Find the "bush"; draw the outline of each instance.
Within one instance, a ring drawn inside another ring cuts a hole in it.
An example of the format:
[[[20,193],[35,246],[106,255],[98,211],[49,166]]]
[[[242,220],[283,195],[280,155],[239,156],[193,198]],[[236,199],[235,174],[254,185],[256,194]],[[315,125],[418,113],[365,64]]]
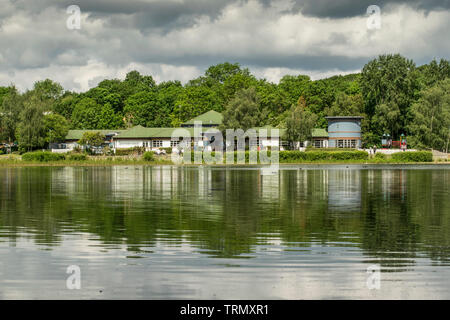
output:
[[[144,153],[145,149],[144,147],[132,147],[134,148],[120,149],[116,149],[115,155],[120,156],[126,156],[134,154],[136,154],[140,155]]]
[[[374,157],[375,159],[379,159],[382,160],[386,159],[386,155],[382,153],[376,153]]]
[[[87,160],[87,156],[84,154],[72,154],[68,156],[67,159],[71,161],[83,161]]]
[[[29,152],[22,155],[22,160],[25,161],[43,162],[56,161],[61,161],[66,159],[65,155],[64,154],[48,152],[38,151],[36,152]]]
[[[315,162],[318,161],[335,161],[358,160],[368,160],[369,154],[364,151],[360,151],[355,150],[351,151],[310,151],[306,152],[298,151],[279,151],[279,162],[282,163]],[[249,151],[245,151],[245,162],[249,164],[250,153]],[[237,163],[237,152],[234,152],[234,163]],[[195,162],[194,161],[194,152],[191,152],[191,161]],[[224,153],[223,158],[226,163],[227,153]],[[270,161],[271,152],[266,153]],[[259,152],[258,155],[258,163],[260,163]],[[212,152],[210,156],[214,157],[214,152]],[[200,157],[202,157],[202,153],[199,151]]]
[[[150,151],[143,153],[143,160],[146,161],[151,162],[155,160],[154,153]]]
[[[414,152],[412,151],[409,151],[405,152],[400,152],[392,154],[392,158],[394,161],[401,162],[431,162],[433,161],[433,157],[432,152],[424,151],[418,151]]]
[[[172,152],[172,147],[169,147],[165,148],[160,148],[161,150],[165,150],[166,154],[171,154]]]
[[[329,161],[357,160],[367,160],[369,156],[367,152],[363,151],[328,151],[323,150],[319,151],[310,151],[306,152],[296,151],[280,151],[280,163],[299,162]]]

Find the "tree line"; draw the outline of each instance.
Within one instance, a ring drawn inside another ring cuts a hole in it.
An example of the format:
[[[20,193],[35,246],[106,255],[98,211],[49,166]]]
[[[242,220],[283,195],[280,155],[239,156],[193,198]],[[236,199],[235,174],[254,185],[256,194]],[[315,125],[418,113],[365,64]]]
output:
[[[413,61],[398,54],[388,54],[369,61],[359,74],[340,75],[314,81],[305,75],[286,75],[276,84],[263,79],[257,79],[247,68],[243,68],[237,63],[223,63],[209,67],[203,75],[184,84],[179,81],[156,82],[151,75],[142,75],[137,71],[128,72],[124,80],[106,79],[90,90],[79,93],[65,90],[61,85],[49,79],[36,82],[32,89],[20,93],[14,86],[0,87],[0,138],[5,144],[17,142],[22,150],[32,150],[46,147],[49,143],[63,141],[68,129],[123,129],[138,125],[149,127],[176,127],[188,120],[212,109],[224,114],[224,127],[244,129],[269,125],[274,127],[287,128],[286,139],[292,141],[309,140],[312,127],[327,128],[326,116],[363,115],[363,144],[368,145],[379,145],[383,134],[388,133],[396,140],[402,133],[408,136],[410,146],[448,151],[450,135],[450,109],[449,105],[450,75],[450,63],[443,58],[418,67]]]

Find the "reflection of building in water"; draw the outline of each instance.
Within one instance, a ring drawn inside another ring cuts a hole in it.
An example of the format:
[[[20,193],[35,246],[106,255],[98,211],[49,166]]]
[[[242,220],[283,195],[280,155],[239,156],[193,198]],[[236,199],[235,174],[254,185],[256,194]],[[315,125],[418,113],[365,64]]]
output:
[[[330,211],[349,212],[359,212],[361,209],[361,170],[329,170],[328,191],[328,203]]]
[[[268,175],[262,175],[258,172],[257,176],[259,188],[260,196],[260,198],[265,199],[271,200],[280,198],[280,172],[279,170],[276,174]]]
[[[390,200],[392,196],[397,199],[405,200],[406,190],[407,174],[405,170],[382,170],[381,174],[381,178],[382,182],[381,182],[383,198],[386,201]]]
[[[312,170],[307,172],[310,180],[308,184],[309,188],[309,196],[311,196],[316,200],[325,200],[328,196],[329,173],[329,170]]]

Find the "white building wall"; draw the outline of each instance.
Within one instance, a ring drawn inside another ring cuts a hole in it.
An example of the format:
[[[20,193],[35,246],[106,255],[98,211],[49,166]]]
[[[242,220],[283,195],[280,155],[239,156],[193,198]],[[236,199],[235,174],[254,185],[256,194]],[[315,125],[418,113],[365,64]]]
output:
[[[132,148],[137,147],[143,147],[144,140],[127,140],[123,139],[125,140],[115,140],[115,148],[120,149]]]
[[[279,147],[280,143],[279,139],[275,139],[273,140],[269,138],[270,139],[261,139],[261,145],[264,147]]]

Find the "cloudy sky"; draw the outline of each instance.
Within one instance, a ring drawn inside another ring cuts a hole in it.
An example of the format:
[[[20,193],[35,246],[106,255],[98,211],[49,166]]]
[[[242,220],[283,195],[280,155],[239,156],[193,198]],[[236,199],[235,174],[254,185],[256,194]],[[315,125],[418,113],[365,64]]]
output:
[[[400,53],[420,64],[428,63],[433,58],[450,58],[450,0],[411,0],[407,1],[361,0],[356,1],[342,0],[141,0],[0,0],[0,85],[16,84],[22,91],[31,87],[35,81],[50,78],[61,83],[66,89],[81,91],[89,89],[105,78],[123,78],[128,71],[136,69],[144,74],[150,74],[158,81],[178,79],[184,82],[203,73],[208,66],[226,61],[240,63],[258,76],[276,82],[285,74],[306,74],[316,79],[332,75],[356,72],[370,59],[384,53]],[[380,29],[368,28],[368,21],[374,21],[366,12],[370,5],[379,5],[381,24]],[[66,9],[71,5],[77,5],[81,11],[80,29],[67,28],[76,21]]]

